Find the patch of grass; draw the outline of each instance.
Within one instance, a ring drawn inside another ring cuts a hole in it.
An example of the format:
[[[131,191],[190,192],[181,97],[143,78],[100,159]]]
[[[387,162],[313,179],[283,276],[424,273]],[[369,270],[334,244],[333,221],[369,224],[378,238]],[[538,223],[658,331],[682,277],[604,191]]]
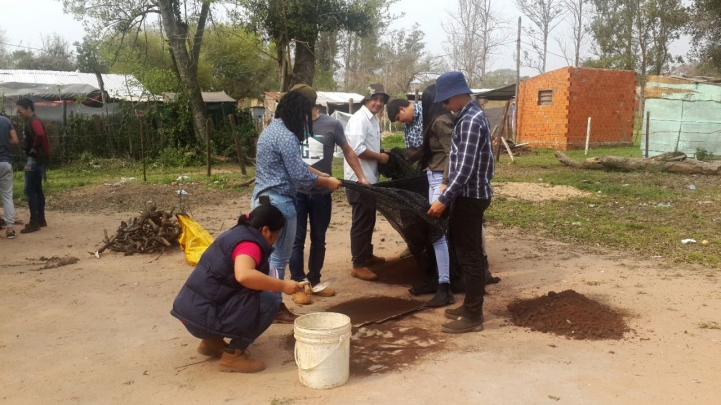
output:
[[[487,213],[488,220],[499,227],[518,227],[531,233],[542,233],[556,239],[571,243],[594,246],[598,245],[625,250],[642,257],[661,256],[684,262],[697,263],[712,267],[721,267],[721,242],[717,231],[720,218],[718,207],[721,202],[721,186],[715,176],[692,176],[655,172],[632,172],[585,170],[569,168],[560,164],[550,149],[540,149],[527,156],[517,157],[515,163],[510,163],[508,156],[502,156],[500,164],[496,164],[496,173],[493,182],[523,182],[570,186],[592,193],[588,196],[564,200],[533,202],[496,196]],[[610,147],[589,150],[589,157],[607,155],[631,157],[641,157],[641,150],[636,147]],[[682,245],[680,241],[686,238],[710,241],[708,246],[697,244]],[[567,151],[567,155],[577,160],[584,159],[583,151]],[[687,188],[692,183],[698,188],[693,192]],[[711,202],[705,206],[699,202]]]
[[[395,147],[405,148],[405,144],[404,135],[401,131],[387,136],[383,137],[381,143],[382,143],[381,147],[384,149],[389,150]]]

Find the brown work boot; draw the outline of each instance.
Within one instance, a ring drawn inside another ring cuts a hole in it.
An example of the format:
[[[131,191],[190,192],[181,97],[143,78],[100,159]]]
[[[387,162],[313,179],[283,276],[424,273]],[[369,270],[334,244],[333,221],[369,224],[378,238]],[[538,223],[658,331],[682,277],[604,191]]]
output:
[[[385,263],[387,261],[386,258],[373,255],[367,259],[366,260],[366,266],[371,266]]]
[[[40,230],[40,225],[35,221],[29,221],[21,231],[19,232],[23,234],[35,232]]]
[[[301,292],[297,292],[292,295],[292,298],[295,303],[299,305],[308,305],[312,303],[311,299],[310,298],[306,292],[302,291]]]
[[[262,362],[257,360],[251,359],[248,350],[243,351],[239,349],[232,350],[228,349],[223,351],[219,365],[220,371],[227,372],[252,373],[263,371],[266,365]]]
[[[369,281],[375,280],[379,277],[378,276],[366,267],[362,267],[358,268],[353,268],[351,272],[351,275],[362,280]]]
[[[313,295],[315,295],[323,297],[329,297],[334,296],[336,292],[335,291],[334,289],[327,287],[326,288],[317,292],[313,292]]]
[[[197,349],[197,352],[202,355],[212,357],[221,357],[227,345],[223,338],[218,338],[216,339],[202,339]]]
[[[299,316],[291,312],[284,303],[281,303],[278,311],[273,322],[279,324],[293,324],[294,322]]]

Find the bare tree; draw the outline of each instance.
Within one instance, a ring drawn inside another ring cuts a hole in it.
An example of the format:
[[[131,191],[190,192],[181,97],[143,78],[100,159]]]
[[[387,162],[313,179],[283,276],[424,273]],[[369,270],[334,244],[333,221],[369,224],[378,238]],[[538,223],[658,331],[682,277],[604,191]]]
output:
[[[517,6],[521,12],[533,22],[536,27],[524,28],[524,30],[531,39],[530,45],[538,58],[531,57],[526,52],[526,64],[542,73],[546,72],[546,66],[548,50],[548,41],[550,33],[558,26],[562,20],[561,18],[565,12],[563,0],[515,0]]]
[[[444,48],[451,60],[452,67],[463,72],[471,86],[482,86],[485,81],[485,74],[491,66],[491,57],[497,53],[501,47],[509,42],[510,34],[507,22],[497,10],[494,0],[457,0],[456,10],[448,13],[451,21],[442,25],[447,35],[447,39]]]
[[[563,0],[570,31],[570,39],[568,33],[555,37],[555,39],[567,64],[576,67],[580,65],[581,61],[581,57],[586,51],[588,45],[589,35],[588,20],[591,10],[589,0]]]

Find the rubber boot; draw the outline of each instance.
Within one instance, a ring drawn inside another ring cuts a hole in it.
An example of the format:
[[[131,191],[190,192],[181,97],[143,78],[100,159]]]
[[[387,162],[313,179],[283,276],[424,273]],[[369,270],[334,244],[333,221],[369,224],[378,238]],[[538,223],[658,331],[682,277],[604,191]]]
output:
[[[427,307],[440,307],[448,305],[455,303],[455,299],[451,292],[449,283],[440,283],[438,286],[437,291],[435,295],[429,302],[424,305]]]
[[[253,373],[262,371],[266,368],[263,362],[256,360],[250,358],[247,350],[244,351],[239,349],[232,350],[227,348],[222,354],[219,366],[220,370],[226,372]]]

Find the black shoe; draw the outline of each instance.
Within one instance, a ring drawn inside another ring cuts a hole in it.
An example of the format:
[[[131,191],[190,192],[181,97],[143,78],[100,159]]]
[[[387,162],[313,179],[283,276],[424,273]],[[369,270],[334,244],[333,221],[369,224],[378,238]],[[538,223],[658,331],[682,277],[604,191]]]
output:
[[[450,283],[442,283],[438,285],[437,291],[435,295],[429,302],[425,304],[425,307],[440,307],[448,305],[455,303],[455,299],[450,290]]]
[[[410,289],[408,290],[412,295],[416,296],[426,294],[431,294],[436,292],[438,288],[438,284],[437,281],[433,282],[428,280],[424,280],[416,284]]]
[[[449,319],[456,320],[463,315],[463,310],[464,308],[462,304],[461,306],[460,306],[456,308],[447,309],[444,311],[444,315]]]
[[[43,218],[38,221],[37,222],[40,227],[47,227],[47,223],[45,219],[46,218]]]
[[[29,221],[21,231],[20,229],[20,233],[24,234],[38,231],[40,230],[40,226],[37,222],[33,221]]]
[[[473,320],[464,316],[461,316],[454,320],[445,324],[441,328],[442,332],[455,334],[471,332],[476,331],[483,331],[483,326],[484,320],[482,316],[477,320]]]

